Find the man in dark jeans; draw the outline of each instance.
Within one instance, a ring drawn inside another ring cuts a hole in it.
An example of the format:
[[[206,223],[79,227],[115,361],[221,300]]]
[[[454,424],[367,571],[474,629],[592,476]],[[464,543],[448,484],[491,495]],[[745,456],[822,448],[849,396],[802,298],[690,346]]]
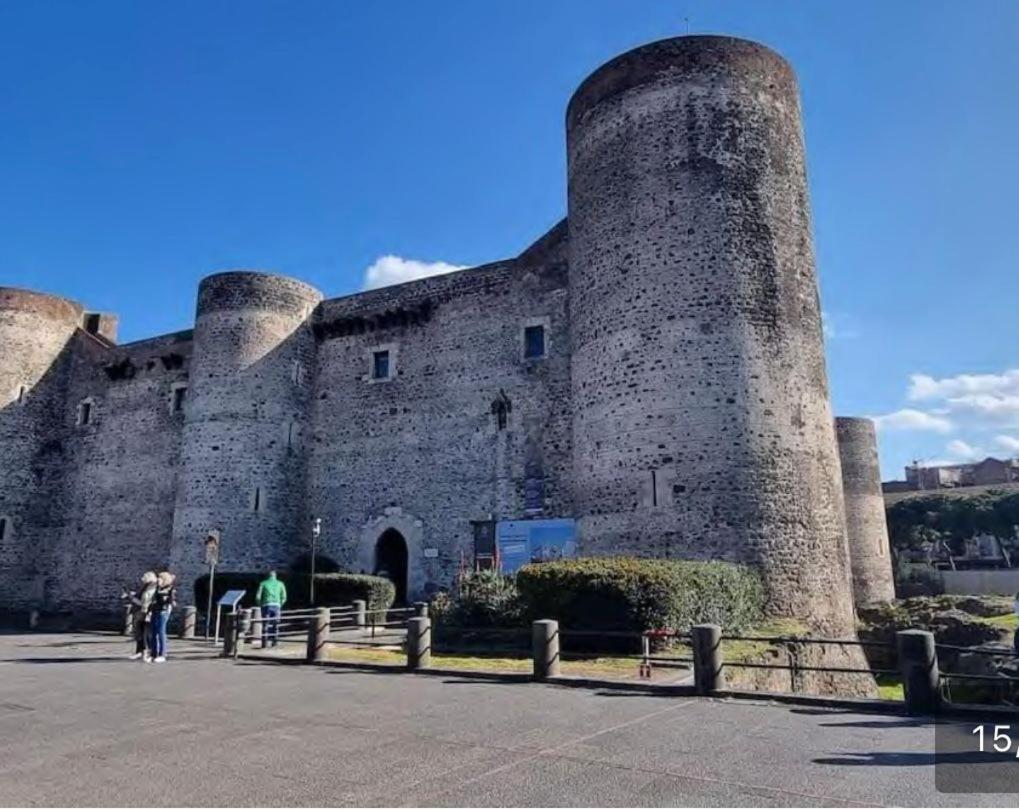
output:
[[[270,571],[267,578],[260,583],[256,596],[256,602],[260,607],[262,619],[262,648],[267,647],[267,639],[271,641],[272,646],[277,646],[278,638],[280,614],[287,597],[285,584],[278,579],[275,571]]]

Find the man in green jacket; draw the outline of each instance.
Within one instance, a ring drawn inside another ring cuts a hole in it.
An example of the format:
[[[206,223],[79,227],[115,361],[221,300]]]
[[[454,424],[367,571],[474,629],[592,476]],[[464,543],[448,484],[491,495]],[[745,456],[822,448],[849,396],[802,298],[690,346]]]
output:
[[[267,638],[269,638],[273,647],[277,646],[278,640],[279,623],[281,610],[287,599],[286,585],[278,579],[275,571],[270,571],[266,579],[261,582],[256,593],[256,602],[260,608],[262,619],[262,648],[266,647]]]

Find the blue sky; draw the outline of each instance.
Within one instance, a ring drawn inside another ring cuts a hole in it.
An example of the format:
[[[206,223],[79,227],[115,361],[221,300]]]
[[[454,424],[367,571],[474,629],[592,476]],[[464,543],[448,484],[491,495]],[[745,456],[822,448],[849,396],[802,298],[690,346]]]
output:
[[[512,2],[132,2],[0,3],[0,283],[59,293],[121,315],[123,341],[190,326],[197,282],[210,272],[233,267],[263,268],[304,278],[332,296],[428,270],[430,262],[469,266],[518,253],[565,212],[563,113],[578,81],[611,56],[643,42],[686,32],[731,34],[761,40],[787,56],[800,74],[819,271],[829,333],[829,370],[836,413],[879,416],[885,477],[898,476],[909,459],[954,460],[985,454],[1019,454],[1019,374],[1014,342],[1019,279],[1015,248],[1019,182],[1019,3],[1014,0],[855,2],[520,0]]]

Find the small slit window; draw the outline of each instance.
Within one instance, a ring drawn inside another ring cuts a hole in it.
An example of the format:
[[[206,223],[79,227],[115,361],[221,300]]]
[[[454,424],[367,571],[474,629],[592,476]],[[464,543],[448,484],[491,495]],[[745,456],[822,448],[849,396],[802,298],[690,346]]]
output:
[[[179,413],[183,412],[187,389],[186,386],[179,386],[172,389],[171,404],[171,413]]]
[[[7,540],[12,534],[12,528],[10,519],[5,516],[0,516],[0,542]]]
[[[86,399],[79,404],[77,418],[77,424],[80,426],[86,426],[92,423],[94,418],[94,402],[90,399]]]
[[[264,494],[261,487],[255,487],[252,497],[252,511],[258,513],[263,512],[265,504],[264,501]]]
[[[21,385],[18,390],[16,401],[18,405],[24,405],[26,400],[27,394],[27,388],[25,385]]]
[[[378,380],[388,379],[390,376],[390,354],[388,350],[382,350],[373,352],[372,378]]]

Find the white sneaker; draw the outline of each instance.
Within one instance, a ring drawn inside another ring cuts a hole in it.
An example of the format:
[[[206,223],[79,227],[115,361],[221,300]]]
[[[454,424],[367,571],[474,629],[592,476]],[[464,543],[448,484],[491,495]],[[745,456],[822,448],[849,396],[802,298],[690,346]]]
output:
[[[150,663],[152,662],[152,658],[149,654],[145,654],[143,657],[142,661],[146,663]]]
[[[129,656],[130,661],[131,660],[137,660],[143,657],[141,653],[134,653]]]
[[[159,656],[155,658],[152,660],[156,663],[162,663],[166,662],[166,660],[165,656]]]

